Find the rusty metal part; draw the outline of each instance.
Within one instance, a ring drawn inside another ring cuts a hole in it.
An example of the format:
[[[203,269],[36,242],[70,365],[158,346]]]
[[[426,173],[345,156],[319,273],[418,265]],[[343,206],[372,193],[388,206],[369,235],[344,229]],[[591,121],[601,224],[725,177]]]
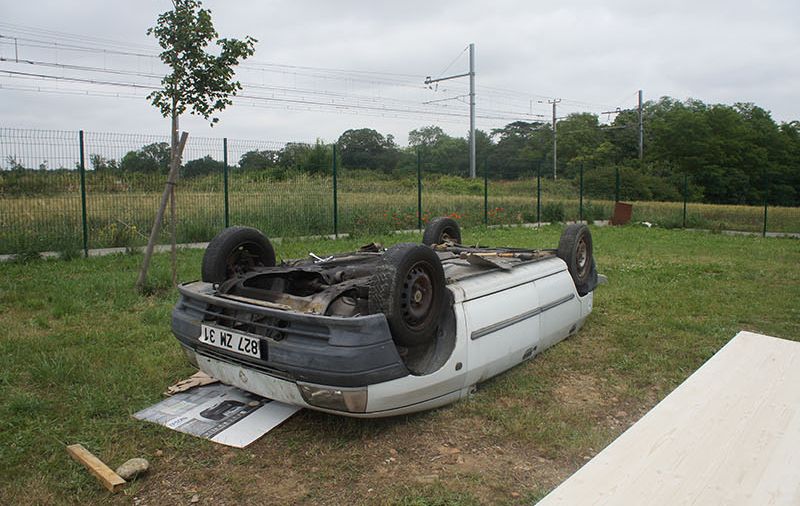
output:
[[[218,285],[217,296],[270,308],[314,314],[348,317],[358,314],[368,314],[368,285],[384,252],[381,245],[372,243],[361,247],[359,251],[322,258],[290,260],[276,267],[253,267],[249,272],[241,273]],[[460,265],[456,270],[446,269],[448,283],[469,275],[471,266],[486,269],[510,270],[522,262],[532,261],[554,255],[554,250],[541,250],[506,248],[485,248],[446,244],[433,246],[444,267]],[[409,302],[406,317],[413,321],[419,318],[426,310],[427,292],[424,274],[412,270],[406,295]]]
[[[290,305],[277,303],[264,300],[247,297],[231,294],[217,294],[221,298],[225,298],[242,302],[246,302],[252,304],[270,308],[274,309],[285,310],[291,310],[294,308]]]
[[[483,256],[475,254],[469,254],[463,257],[469,264],[481,267],[498,268],[505,270],[511,270],[512,266],[505,262],[501,262],[501,257],[492,258],[488,256]]]
[[[461,258],[467,258],[468,256],[491,257],[505,257],[510,258],[517,257],[521,254],[512,252],[471,252],[473,253],[462,252],[460,255]]]
[[[361,253],[369,252],[376,253],[383,251],[383,246],[379,243],[373,242],[359,247],[357,251]]]

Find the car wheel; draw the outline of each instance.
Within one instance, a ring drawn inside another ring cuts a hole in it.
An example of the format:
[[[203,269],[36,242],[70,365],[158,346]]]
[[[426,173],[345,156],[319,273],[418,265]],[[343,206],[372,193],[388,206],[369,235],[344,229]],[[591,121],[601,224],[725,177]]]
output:
[[[399,345],[409,347],[417,346],[429,343],[435,338],[440,318],[445,302],[445,281],[443,268],[437,254],[429,247],[412,243],[402,243],[389,248],[383,255],[379,266],[369,285],[369,305],[370,313],[384,313],[395,341]]]
[[[569,272],[572,277],[578,292],[582,296],[590,291],[590,283],[594,267],[592,239],[588,227],[584,224],[570,224],[562,234],[559,243],[557,254],[567,265]]]
[[[460,227],[456,221],[447,217],[439,217],[430,221],[425,228],[422,243],[430,246],[447,242],[452,242],[457,244],[461,244],[461,234]]]
[[[207,247],[203,258],[201,271],[202,281],[218,283],[235,276],[240,275],[259,266],[270,267],[275,265],[275,252],[267,237],[255,228],[237,226],[227,228],[214,237]]]

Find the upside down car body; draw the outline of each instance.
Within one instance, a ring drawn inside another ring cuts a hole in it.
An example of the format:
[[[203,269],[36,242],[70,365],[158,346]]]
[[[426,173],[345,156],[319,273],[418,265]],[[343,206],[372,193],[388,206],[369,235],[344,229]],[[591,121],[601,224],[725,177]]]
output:
[[[241,227],[226,228],[209,245],[203,259],[202,280],[183,284],[172,318],[172,329],[193,364],[223,382],[281,402],[354,417],[380,417],[408,413],[445,405],[466,396],[475,385],[534,356],[579,330],[592,309],[593,293],[598,277],[593,257],[591,236],[586,225],[570,225],[563,233],[557,249],[484,248],[462,246],[459,225],[449,218],[435,219],[427,226],[422,244],[403,243],[385,249],[374,243],[352,253],[290,261],[275,266],[275,253],[267,238],[256,229]]]

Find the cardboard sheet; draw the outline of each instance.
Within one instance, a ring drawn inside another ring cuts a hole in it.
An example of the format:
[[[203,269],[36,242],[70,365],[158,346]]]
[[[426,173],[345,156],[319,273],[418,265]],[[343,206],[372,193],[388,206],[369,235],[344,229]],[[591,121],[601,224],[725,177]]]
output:
[[[140,420],[156,423],[174,430],[204,438],[222,444],[239,448],[245,447],[262,436],[297,412],[301,408],[261,397],[234,387],[218,383],[196,387],[184,392],[177,393],[154,405],[137,412],[133,416]]]

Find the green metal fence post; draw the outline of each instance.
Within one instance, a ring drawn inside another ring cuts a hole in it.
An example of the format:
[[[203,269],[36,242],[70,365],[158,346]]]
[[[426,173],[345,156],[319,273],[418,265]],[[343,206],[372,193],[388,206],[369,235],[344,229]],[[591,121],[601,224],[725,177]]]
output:
[[[579,201],[579,221],[583,223],[583,206],[584,184],[584,166],[582,162],[580,164],[580,178]]]
[[[422,231],[422,187],[421,164],[421,156],[420,149],[421,148],[417,147],[417,197],[417,201],[418,229]]]
[[[484,225],[488,225],[488,157],[484,162]]]
[[[615,202],[619,202],[620,200],[620,176],[619,167],[615,167]]]
[[[337,176],[337,153],[336,144],[333,144],[333,154],[332,158],[333,168],[333,217],[334,235],[338,240],[338,199]]]
[[[540,160],[537,166],[537,226],[541,225],[541,165],[542,165]]]
[[[687,212],[688,190],[688,174],[684,174],[684,182],[683,195],[684,199],[683,204],[683,228],[686,228],[687,220]]]
[[[80,161],[79,165],[80,171],[81,210],[82,214],[82,228],[83,248],[85,256],[88,257],[88,232],[87,211],[86,192],[85,169],[85,153],[84,130],[79,130],[79,141]]]
[[[765,171],[764,181],[764,215],[763,226],[762,237],[766,237],[767,229],[767,213],[769,193],[769,175],[767,171]]]
[[[224,163],[223,168],[223,181],[224,203],[224,227],[229,228],[229,176],[228,153],[228,139],[223,137],[223,159]]]

